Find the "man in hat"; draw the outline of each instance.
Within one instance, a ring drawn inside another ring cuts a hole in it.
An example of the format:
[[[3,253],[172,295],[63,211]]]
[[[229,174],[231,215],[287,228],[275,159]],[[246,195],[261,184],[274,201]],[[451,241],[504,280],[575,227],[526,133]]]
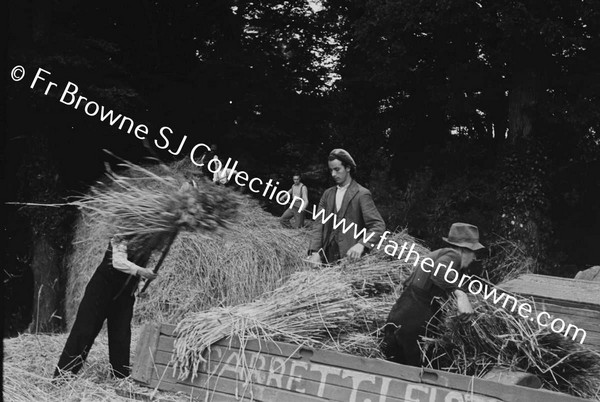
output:
[[[416,268],[404,284],[404,290],[392,308],[389,314],[384,332],[384,341],[382,345],[382,350],[387,359],[398,363],[419,366],[421,362],[421,354],[418,342],[418,337],[425,334],[427,324],[432,321],[441,305],[439,301],[446,299],[452,295],[456,297],[459,314],[466,319],[474,312],[465,292],[458,287],[460,283],[455,280],[459,272],[466,269],[475,259],[475,251],[485,247],[479,243],[479,235],[477,226],[464,223],[453,223],[450,229],[448,237],[442,237],[444,241],[452,246],[431,252],[427,257],[433,260],[433,268],[426,271],[423,264]],[[447,271],[455,270],[454,275],[447,275]],[[450,278],[455,281],[449,283]]]
[[[377,244],[381,235],[385,229],[385,224],[373,201],[370,191],[358,184],[352,177],[356,170],[356,163],[347,151],[340,149],[333,149],[328,158],[328,166],[332,177],[336,185],[326,190],[320,200],[310,238],[309,253],[308,261],[315,263],[332,263],[346,257],[352,260],[358,259]]]

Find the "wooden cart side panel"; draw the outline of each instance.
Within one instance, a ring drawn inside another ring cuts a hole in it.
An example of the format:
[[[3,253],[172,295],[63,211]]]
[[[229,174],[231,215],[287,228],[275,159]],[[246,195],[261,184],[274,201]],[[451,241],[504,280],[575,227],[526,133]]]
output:
[[[577,303],[579,307],[591,310],[600,311],[600,282],[596,282],[533,274],[526,274],[502,284],[498,286],[508,292],[560,301],[567,301],[571,303]]]
[[[556,328],[560,329],[562,324],[560,320],[564,321],[565,325],[562,331],[563,335],[568,330],[567,337],[572,340],[592,349],[600,350],[600,282],[594,282],[541,275],[528,274],[499,285],[503,290],[532,300],[531,305],[536,307],[532,318],[545,311],[549,316],[543,315],[539,318],[544,322],[550,323],[557,318]]]
[[[131,376],[138,381],[144,383],[148,383],[152,375],[153,365],[153,357],[156,353],[160,335],[160,324],[145,324],[142,329],[135,351],[135,358]]]
[[[315,350],[279,342],[248,341],[244,351],[239,350],[239,340],[225,339],[212,345],[208,364],[204,365],[195,379],[178,380],[173,374],[172,366],[174,337],[172,325],[160,325],[158,339],[151,341],[151,334],[141,336],[138,350],[142,355],[136,354],[136,366],[147,365],[146,370],[136,369],[132,378],[162,390],[181,391],[201,399],[220,401],[240,400],[271,401],[360,401],[397,402],[408,401],[441,402],[451,401],[462,402],[562,402],[583,400],[566,395],[516,386],[511,386],[455,374],[400,365],[382,360],[362,358],[329,351]],[[156,327],[151,330],[156,334]]]
[[[267,371],[260,373],[254,372],[249,381],[242,379],[242,373],[236,365],[224,364],[219,366],[219,371],[212,375],[202,374],[193,380],[178,381],[170,376],[171,367],[157,365],[159,375],[165,370],[170,371],[162,379],[159,389],[177,388],[177,384],[193,388],[195,395],[210,395],[215,392],[229,392],[237,395],[239,399],[261,401],[284,401],[293,400],[353,402],[367,400],[385,402],[423,401],[432,402],[442,402],[450,400],[458,402],[470,401],[485,402],[496,402],[501,400],[471,393],[397,380],[379,376],[370,376],[346,370],[347,377],[342,377],[334,368],[325,381],[319,378],[309,379],[301,375],[306,372],[316,373],[314,365],[298,370],[297,365],[292,368],[293,376],[286,368],[280,373],[271,373]],[[265,393],[275,393],[288,396],[277,399],[264,398]],[[260,382],[259,376],[270,377],[270,382],[266,384]],[[363,385],[371,385],[374,389],[370,390]],[[356,387],[358,381],[362,385]]]

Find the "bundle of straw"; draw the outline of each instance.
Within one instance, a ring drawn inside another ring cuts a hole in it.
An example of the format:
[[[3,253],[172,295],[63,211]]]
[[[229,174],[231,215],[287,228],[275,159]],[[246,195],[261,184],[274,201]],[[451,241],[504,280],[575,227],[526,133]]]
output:
[[[126,175],[120,175],[112,172],[108,173],[109,182],[101,184],[91,189],[90,193],[81,197],[70,204],[87,211],[88,218],[94,221],[103,222],[113,227],[115,235],[129,236],[177,230],[212,231],[227,224],[229,220],[235,216],[239,203],[239,197],[230,190],[220,186],[216,186],[203,179],[198,179],[196,187],[185,181],[185,176],[173,173],[159,175],[146,168],[131,163],[125,162],[121,165],[129,169]]]
[[[125,208],[134,208],[124,204],[123,199],[131,200],[142,193],[147,193],[137,203],[156,205],[152,200],[155,194],[168,196],[175,189],[176,194],[180,189],[182,184],[194,180],[198,186],[198,190],[187,188],[177,200],[185,201],[188,194],[203,191],[211,196],[216,194],[227,199],[224,203],[220,200],[215,202],[219,208],[233,198],[238,202],[235,225],[229,225],[228,230],[219,232],[219,236],[205,236],[203,231],[182,231],[175,240],[163,264],[158,278],[151,290],[138,300],[134,320],[138,322],[158,321],[163,322],[177,322],[186,312],[203,310],[218,305],[233,305],[254,300],[264,292],[275,288],[302,265],[301,257],[305,252],[307,243],[305,230],[286,230],[281,227],[277,218],[264,211],[256,200],[211,183],[204,185],[202,179],[191,175],[189,170],[179,162],[166,165],[159,165],[143,168],[131,165],[128,169],[120,172],[116,181],[111,179],[106,183],[96,188],[96,192],[106,190],[109,194],[101,193],[99,200],[93,192],[82,199],[83,204],[94,208],[82,208],[75,226],[74,242],[66,258],[68,276],[65,308],[67,324],[71,325],[88,281],[102,259],[109,240],[117,231],[129,231],[132,224],[116,221],[121,225],[120,229],[113,224],[115,213],[103,212],[105,207],[114,210],[114,203],[106,206],[108,197],[112,198],[125,197],[115,201]],[[147,227],[141,228],[151,230],[172,225],[167,219],[152,225],[154,229]],[[177,212],[182,207],[169,208],[186,221],[186,214]],[[160,255],[155,255],[147,266],[154,267]],[[144,208],[137,208],[146,213]]]
[[[541,328],[535,323],[479,297],[470,297],[475,311],[474,319],[470,322],[466,323],[458,319],[455,302],[451,299],[442,306],[443,319],[430,329],[422,345],[427,358],[429,367],[471,376],[482,376],[495,366],[502,366],[535,374],[542,380],[544,388],[586,398],[600,399],[600,353],[587,348],[559,334],[554,333],[548,328]]]
[[[341,280],[339,270],[327,268],[321,271],[306,271],[293,274],[284,285],[251,303],[225,308],[216,308],[203,312],[189,315],[178,323],[176,330],[178,336],[175,343],[176,355],[175,369],[179,369],[181,379],[196,374],[201,364],[206,361],[201,354],[214,343],[228,336],[240,338],[242,341],[249,338],[259,338],[272,340],[283,339],[313,346],[328,338],[328,333],[338,333],[344,327],[352,324],[356,310],[355,301],[352,292],[352,288]]]
[[[177,325],[176,358],[175,370],[179,370],[179,377],[195,376],[200,366],[205,360],[202,355],[212,344],[228,336],[242,339],[255,339],[282,340],[297,344],[349,352],[357,351],[366,356],[379,355],[377,329],[384,324],[390,307],[395,300],[394,292],[409,273],[413,263],[397,259],[378,250],[367,257],[356,262],[316,270],[311,268],[295,273],[282,286],[264,295],[254,302],[225,308],[214,308],[208,311],[190,314]],[[404,233],[398,233],[391,237],[397,240],[414,240]]]

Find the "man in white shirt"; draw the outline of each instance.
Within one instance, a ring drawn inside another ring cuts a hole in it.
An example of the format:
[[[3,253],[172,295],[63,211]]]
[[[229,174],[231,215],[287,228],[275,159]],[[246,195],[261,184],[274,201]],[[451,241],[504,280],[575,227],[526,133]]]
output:
[[[161,233],[126,238],[115,236],[109,242],[104,258],[89,281],[82,299],[72,328],[55,370],[54,377],[59,377],[67,373],[76,374],[81,368],[105,320],[107,321],[109,354],[112,375],[118,378],[128,377],[130,371],[129,360],[131,336],[131,323],[135,298],[134,294],[140,278],[154,280],[157,276],[152,269],[144,267],[150,259],[152,252],[164,246],[166,235]]]
[[[293,179],[294,183],[288,192],[293,204],[288,207],[280,218],[281,225],[286,228],[292,228],[289,220],[293,217],[295,221],[294,228],[301,228],[304,224],[304,220],[305,210],[308,205],[307,187],[302,183],[300,174],[294,174]]]
[[[354,260],[359,258],[378,243],[381,235],[385,229],[385,224],[372,199],[371,192],[356,182],[352,176],[356,170],[356,164],[348,152],[342,149],[333,149],[328,158],[328,166],[336,185],[326,190],[320,200],[318,211],[324,210],[324,215],[315,216],[315,223],[310,237],[309,254],[309,261],[315,263],[332,263],[344,258]],[[343,233],[343,228],[350,228],[352,224],[356,226]],[[360,234],[363,229],[367,232],[355,238],[356,233]],[[333,228],[334,220],[339,224],[336,229]],[[338,223],[343,220],[345,224]],[[326,218],[332,215],[330,219]]]
[[[223,168],[221,163],[217,155],[214,155],[212,160],[218,161],[219,170],[216,170],[213,174],[213,183],[219,184],[221,185],[225,185],[229,183],[229,177],[232,177],[238,172],[234,170],[229,168]],[[216,166],[217,162],[214,162]]]

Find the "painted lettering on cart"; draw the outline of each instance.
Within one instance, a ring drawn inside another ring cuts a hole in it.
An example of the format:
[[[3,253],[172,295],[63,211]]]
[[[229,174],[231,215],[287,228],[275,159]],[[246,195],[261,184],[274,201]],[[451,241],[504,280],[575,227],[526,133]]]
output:
[[[259,386],[281,389],[328,399],[345,400],[352,402],[381,402],[403,400],[407,402],[502,402],[495,398],[414,382],[316,363],[306,360],[275,356],[264,353],[216,348],[211,352],[207,371],[210,377],[238,379],[240,390],[250,383]]]

